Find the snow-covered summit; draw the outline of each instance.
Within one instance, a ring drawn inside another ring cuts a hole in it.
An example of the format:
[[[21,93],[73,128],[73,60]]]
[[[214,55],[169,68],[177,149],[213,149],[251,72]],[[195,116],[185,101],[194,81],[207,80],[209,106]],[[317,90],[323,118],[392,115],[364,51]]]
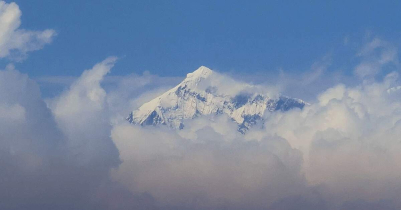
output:
[[[186,80],[193,80],[195,79],[206,78],[212,74],[213,72],[212,70],[204,66],[199,67],[197,70],[193,71],[195,72],[189,73],[187,75]]]
[[[213,71],[205,66],[202,66],[193,72],[188,74],[186,78],[178,85],[156,98],[144,104],[138,109],[131,112],[127,119],[130,123],[144,125],[156,125],[163,124],[173,128],[180,129],[184,127],[183,121],[186,119],[192,119],[201,116],[205,116],[225,114],[238,123],[240,132],[245,132],[251,125],[255,124],[257,120],[261,119],[265,111],[286,111],[293,108],[303,108],[306,103],[299,99],[295,99],[280,95],[276,97],[270,97],[267,93],[259,92],[252,92],[257,89],[252,85],[236,81],[229,77]]]
[[[202,81],[209,78],[211,75],[215,74],[212,70],[204,66],[202,66],[198,68],[198,69],[191,73],[188,73],[187,76],[177,87],[180,86],[184,87],[185,86],[188,88],[197,88],[197,87],[201,81]]]

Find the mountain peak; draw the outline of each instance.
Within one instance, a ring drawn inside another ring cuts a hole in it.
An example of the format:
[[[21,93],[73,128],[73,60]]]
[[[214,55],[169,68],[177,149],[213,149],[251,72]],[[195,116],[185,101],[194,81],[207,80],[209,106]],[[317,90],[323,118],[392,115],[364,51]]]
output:
[[[188,73],[186,78],[188,79],[205,78],[206,78],[213,73],[213,71],[207,67],[206,66],[202,66],[198,68],[198,69],[191,73]]]
[[[188,74],[186,78],[178,85],[159,96],[141,106],[127,117],[128,121],[134,124],[147,125],[167,125],[173,128],[182,129],[184,126],[184,120],[188,120],[193,119],[199,116],[209,116],[213,119],[213,116],[222,114],[227,115],[239,125],[238,130],[243,133],[258,121],[263,120],[263,116],[266,110],[271,112],[276,111],[286,111],[293,108],[302,108],[307,104],[300,100],[282,96],[272,98],[264,93],[245,94],[238,90],[231,91],[232,88],[240,88],[243,86],[227,76],[222,77],[205,66],[202,66],[193,72]],[[225,83],[229,83],[228,88]],[[217,81],[212,80],[217,78]]]

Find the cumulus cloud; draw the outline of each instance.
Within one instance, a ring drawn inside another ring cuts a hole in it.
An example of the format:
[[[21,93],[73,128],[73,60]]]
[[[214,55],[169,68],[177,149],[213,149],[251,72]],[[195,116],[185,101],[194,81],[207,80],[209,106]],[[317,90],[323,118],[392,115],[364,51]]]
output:
[[[39,88],[34,81],[30,80],[27,75],[20,74],[13,66],[8,66],[6,70],[0,70],[0,153],[1,157],[0,166],[2,169],[0,173],[1,180],[0,183],[1,188],[0,193],[1,200],[0,205],[0,209],[16,209],[21,208],[21,200],[25,201],[22,205],[28,206],[35,204],[34,200],[42,196],[45,198],[50,198],[51,194],[45,192],[45,188],[49,189],[50,185],[44,186],[41,178],[51,165],[55,163],[50,157],[58,159],[63,152],[61,148],[65,140],[62,133],[58,130],[49,110],[44,102],[41,98]]]
[[[49,29],[42,31],[34,31],[19,29],[21,22],[20,18],[21,16],[21,12],[17,4],[13,3],[7,3],[3,1],[0,1],[0,58],[8,57],[16,60],[20,60],[25,58],[28,52],[38,50],[43,48],[43,46],[50,43],[56,34],[54,30]]]
[[[20,74],[11,64],[5,69],[7,70],[0,71],[0,93],[1,133],[1,139],[4,144],[1,148],[13,155],[23,155],[30,151],[34,153],[37,152],[46,147],[52,147],[60,143],[58,133],[50,112],[41,98],[39,87],[25,75]],[[36,142],[41,141],[41,146],[37,146],[32,142]],[[47,131],[39,128],[48,127]],[[30,133],[37,129],[41,131]]]
[[[121,186],[112,182],[109,177],[109,170],[119,164],[118,152],[110,138],[110,124],[104,120],[100,120],[103,113],[107,114],[103,105],[105,93],[103,89],[99,87],[99,83],[104,75],[108,72],[116,58],[109,58],[87,71],[67,90],[48,105],[41,97],[39,86],[26,75],[19,73],[11,64],[4,70],[0,70],[0,165],[2,169],[0,173],[0,209],[94,209],[110,209],[141,208],[142,203],[148,198],[140,195],[135,197]]]
[[[25,205],[36,208],[83,209],[95,207],[99,209],[317,209],[398,209],[401,205],[399,201],[401,167],[399,163],[401,107],[398,91],[388,91],[400,86],[397,72],[390,73],[380,82],[361,83],[352,87],[342,84],[331,87],[316,96],[316,102],[300,110],[267,114],[263,125],[254,126],[246,135],[238,133],[236,124],[225,116],[207,117],[187,121],[184,130],[176,131],[163,127],[144,127],[131,125],[123,121],[113,121],[119,114],[111,102],[116,98],[132,107],[130,100],[142,101],[151,96],[141,92],[150,84],[154,85],[159,78],[151,75],[131,76],[118,87],[107,92],[100,84],[116,62],[116,57],[110,57],[86,71],[61,94],[45,103],[41,97],[38,85],[33,81],[10,66],[0,72],[0,110],[2,161],[2,176],[8,182],[1,182],[2,190],[14,187],[12,192],[0,191],[8,200],[1,205],[6,209],[23,209]],[[131,84],[134,80],[135,87],[118,97],[118,92]],[[168,82],[152,90],[157,92]],[[35,193],[23,193],[35,188]]]
[[[399,162],[401,109],[398,71],[387,73],[381,81],[369,80],[353,80],[361,82],[351,85],[337,84],[322,91],[315,96],[315,102],[301,110],[293,110],[286,112],[266,113],[263,125],[253,127],[245,136],[235,132],[235,123],[224,117],[200,118],[186,122],[183,130],[174,131],[161,127],[145,127],[133,126],[125,123],[114,125],[111,136],[120,153],[121,165],[112,172],[112,178],[130,189],[134,193],[150,193],[162,208],[189,209],[361,209],[397,209],[401,207],[400,198],[401,183],[398,178],[401,174],[401,166]],[[372,42],[371,46],[361,50],[361,56],[369,55],[374,62],[384,60],[381,52],[375,56],[368,54],[377,49],[377,43]],[[324,70],[315,64],[315,70],[317,79]],[[380,66],[380,71],[386,66]]]
[[[113,128],[112,137],[120,152],[120,157],[123,162],[113,174],[114,179],[129,187],[135,193],[148,192],[164,206],[182,209],[217,209],[221,208],[244,209],[265,208],[278,199],[288,195],[303,192],[305,185],[304,180],[300,173],[302,158],[300,152],[291,148],[289,144],[283,139],[278,137],[267,138],[259,141],[244,141],[239,133],[234,139],[225,138],[225,134],[214,130],[213,126],[209,125],[194,130],[196,138],[185,139],[178,133],[167,130],[152,128],[144,128],[128,125],[123,125]],[[236,130],[234,126],[225,132],[232,132]]]
[[[2,90],[1,117],[9,124],[2,124],[4,139],[9,139],[2,148],[9,158],[3,158],[3,163],[10,164],[11,157],[22,156],[14,163],[24,174],[35,175],[25,179],[29,184],[14,191],[14,204],[10,200],[5,207],[18,207],[16,199],[26,199],[22,191],[34,187],[39,178],[50,172],[38,192],[49,191],[46,198],[54,200],[53,206],[81,209],[99,205],[105,209],[143,208],[164,209],[327,209],[363,209],[367,206],[375,206],[382,209],[393,209],[400,206],[399,199],[401,165],[398,160],[401,104],[398,95],[388,92],[389,88],[399,86],[398,74],[394,72],[385,77],[384,81],[377,83],[362,83],[354,88],[339,84],[317,95],[317,102],[301,110],[271,114],[266,117],[264,125],[253,128],[245,135],[236,132],[236,124],[226,117],[204,118],[188,121],[184,129],[177,131],[162,127],[146,127],[134,126],[124,122],[109,123],[114,114],[107,103],[117,91],[109,95],[101,86],[101,82],[112,67],[117,58],[111,57],[87,70],[63,93],[49,102],[49,110],[42,99],[37,85],[25,75],[21,75],[11,66],[1,73],[2,83]],[[64,200],[59,197],[71,192],[66,185],[71,186],[75,194],[83,197],[73,205],[67,203],[76,196]],[[42,207],[47,205],[31,200],[40,194],[34,194],[27,204],[33,204]],[[22,176],[3,175],[16,183]],[[138,79],[138,90],[150,81]],[[28,129],[25,137],[23,132],[14,132],[22,126]],[[51,160],[55,157],[62,161],[53,166]],[[11,169],[5,167],[4,173],[12,173]],[[43,125],[35,123],[39,116]],[[39,168],[43,173],[32,173]]]
[[[222,208],[241,209],[362,209],[367,206],[375,206],[381,209],[395,209],[401,206],[399,195],[401,184],[397,179],[401,174],[401,166],[399,162],[401,105],[398,95],[389,94],[387,90],[399,83],[397,73],[390,73],[383,82],[364,84],[352,87],[341,84],[328,89],[317,96],[317,102],[301,110],[294,110],[283,113],[279,112],[268,115],[262,128],[256,127],[252,129],[244,136],[235,132],[235,124],[224,117],[217,117],[212,120],[200,118],[187,123],[184,129],[177,132],[163,128],[141,127],[124,124],[113,126],[112,137],[120,153],[122,164],[112,174],[114,179],[130,189],[134,193],[148,192],[164,206],[188,209],[217,209]]]
[[[117,59],[116,57],[109,57],[100,63],[96,64],[92,69],[84,71],[82,75],[71,85],[69,89],[49,102],[49,106],[53,113],[56,121],[61,130],[69,137],[68,147],[75,151],[77,160],[81,163],[85,163],[95,161],[102,161],[105,167],[118,163],[118,154],[109,138],[109,130],[111,129],[110,120],[110,114],[108,111],[106,100],[106,91],[99,85],[105,75],[109,73],[114,64]]]

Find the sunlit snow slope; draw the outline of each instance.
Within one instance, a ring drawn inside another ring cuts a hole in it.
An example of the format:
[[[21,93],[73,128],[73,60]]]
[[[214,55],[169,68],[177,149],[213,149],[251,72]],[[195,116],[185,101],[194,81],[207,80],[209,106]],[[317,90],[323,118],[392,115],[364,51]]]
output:
[[[162,124],[177,129],[181,129],[184,127],[183,120],[195,118],[199,116],[208,116],[226,114],[239,125],[238,130],[243,133],[259,120],[261,120],[265,112],[282,111],[286,111],[295,108],[302,108],[307,104],[299,99],[290,98],[282,95],[271,96],[262,89],[252,85],[236,81],[227,76],[214,72],[206,67],[202,66],[192,73],[187,74],[187,76],[180,84],[152,100],[144,104],[136,110],[130,113],[126,120],[134,124],[147,125],[157,125]]]

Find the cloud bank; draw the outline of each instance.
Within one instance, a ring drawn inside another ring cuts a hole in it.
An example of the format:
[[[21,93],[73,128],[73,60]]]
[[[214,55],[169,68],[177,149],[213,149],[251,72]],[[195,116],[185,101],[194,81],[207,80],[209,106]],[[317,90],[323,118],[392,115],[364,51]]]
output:
[[[159,128],[143,128],[130,125],[116,125],[112,131],[112,138],[120,152],[122,163],[112,174],[113,178],[131,189],[133,193],[148,192],[165,206],[178,206],[184,209],[348,209],[396,209],[400,207],[399,201],[401,166],[399,161],[401,122],[400,93],[388,93],[388,89],[398,84],[398,74],[394,72],[385,77],[383,82],[366,84],[350,87],[340,84],[321,93],[317,98],[318,102],[301,110],[294,110],[289,112],[268,114],[262,128],[256,127],[244,136],[234,132],[236,126],[231,121],[222,117],[212,122],[206,119],[197,119],[188,123],[184,129],[178,132]]]
[[[36,83],[10,66],[0,72],[1,155],[2,179],[0,192],[5,199],[1,204],[2,209],[92,209],[320,209],[400,209],[401,175],[400,153],[401,109],[399,75],[397,71],[385,74],[380,81],[364,80],[353,86],[338,84],[321,92],[316,97],[315,102],[303,109],[284,112],[266,113],[264,123],[255,126],[245,135],[238,133],[236,124],[223,115],[212,119],[205,117],[187,121],[184,129],[177,131],[162,127],[143,127],[131,125],[124,121],[122,110],[129,110],[169,88],[170,82],[148,74],[126,77],[117,87],[106,90],[101,84],[118,58],[110,57],[86,71],[58,96],[44,101]],[[154,88],[148,93],[144,92],[150,84]],[[155,81],[166,81],[155,88]]]
[[[44,101],[41,96],[39,86],[26,75],[21,74],[11,65],[0,72],[0,93],[1,155],[2,179],[0,192],[5,199],[0,204],[3,209],[92,209],[317,209],[396,209],[400,208],[401,174],[400,155],[401,107],[398,72],[387,73],[380,81],[361,80],[360,84],[353,86],[338,84],[318,94],[314,103],[301,110],[267,113],[264,124],[255,126],[245,135],[236,132],[236,124],[224,116],[216,117],[211,120],[207,117],[187,121],[184,129],[177,131],[162,127],[143,127],[131,125],[124,121],[121,110],[130,110],[168,88],[170,81],[155,88],[155,81],[163,81],[159,77],[146,74],[127,77],[117,87],[106,90],[100,85],[118,58],[110,57],[86,71],[58,96]],[[154,88],[149,93],[143,92],[149,85]]]

